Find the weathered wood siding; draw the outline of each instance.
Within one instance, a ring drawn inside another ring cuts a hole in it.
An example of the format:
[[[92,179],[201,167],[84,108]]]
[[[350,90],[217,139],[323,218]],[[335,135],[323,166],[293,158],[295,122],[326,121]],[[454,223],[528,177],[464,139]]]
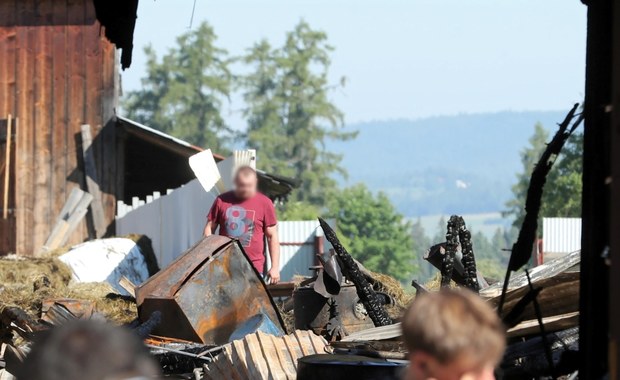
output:
[[[0,120],[10,113],[19,119],[16,140],[16,244],[18,254],[30,255],[37,252],[44,242],[72,187],[77,186],[84,188],[84,178],[81,159],[80,128],[81,124],[91,124],[95,143],[94,147],[99,181],[103,192],[104,209],[108,223],[113,222],[115,201],[113,184],[116,178],[115,145],[115,127],[103,128],[112,121],[117,97],[117,70],[114,46],[104,39],[91,0],[0,0]],[[74,244],[88,237],[88,226],[83,221],[69,241]]]

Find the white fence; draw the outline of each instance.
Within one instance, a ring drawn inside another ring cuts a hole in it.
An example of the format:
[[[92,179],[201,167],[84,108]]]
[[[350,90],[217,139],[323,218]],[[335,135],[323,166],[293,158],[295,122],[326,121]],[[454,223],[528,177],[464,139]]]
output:
[[[556,256],[565,254],[576,251],[581,249],[581,218],[543,218],[543,251],[545,255],[545,262]]]
[[[206,220],[206,216],[215,199],[213,194],[205,192],[199,181],[195,179],[182,187],[173,190],[169,190],[167,195],[160,197],[157,193],[143,201],[134,199],[131,206],[118,202],[117,206],[116,229],[117,235],[134,234],[144,234],[150,238],[160,267],[165,267],[187,249],[197,242],[202,237]]]

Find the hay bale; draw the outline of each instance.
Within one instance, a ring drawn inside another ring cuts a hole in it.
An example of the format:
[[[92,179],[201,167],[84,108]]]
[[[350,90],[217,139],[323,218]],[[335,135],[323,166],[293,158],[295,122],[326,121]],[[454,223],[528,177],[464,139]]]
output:
[[[108,294],[114,292],[107,283],[93,283],[71,284],[72,273],[69,268],[54,255],[47,255],[36,258],[11,256],[0,259],[0,309],[9,306],[17,306],[36,318],[40,317],[40,311],[43,300],[57,298],[71,298],[94,301],[96,305],[96,310],[110,320],[116,323],[128,323],[137,317],[137,310],[134,302],[119,298],[111,299]]]

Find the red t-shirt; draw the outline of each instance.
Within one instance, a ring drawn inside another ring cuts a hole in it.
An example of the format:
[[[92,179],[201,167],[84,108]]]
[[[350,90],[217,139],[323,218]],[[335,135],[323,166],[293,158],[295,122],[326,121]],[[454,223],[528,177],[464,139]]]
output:
[[[219,234],[225,236],[238,239],[240,242],[255,268],[261,273],[263,273],[265,260],[264,247],[264,235],[267,228],[276,225],[277,221],[274,206],[271,200],[263,194],[258,193],[252,198],[245,200],[239,200],[232,191],[219,195],[208,213],[208,220],[220,226]]]

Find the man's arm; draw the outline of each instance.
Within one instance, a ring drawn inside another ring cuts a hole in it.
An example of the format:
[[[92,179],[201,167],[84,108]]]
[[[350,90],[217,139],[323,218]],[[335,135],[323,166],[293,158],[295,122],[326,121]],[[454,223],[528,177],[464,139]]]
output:
[[[277,228],[277,225],[274,225],[267,228],[265,232],[267,238],[269,251],[271,260],[271,267],[268,273],[269,278],[271,284],[277,284],[280,280],[280,273],[279,269],[280,263],[280,245]]]
[[[208,220],[205,226],[204,231],[204,236],[209,236],[213,234],[217,228],[218,227],[217,224],[212,221]]]

